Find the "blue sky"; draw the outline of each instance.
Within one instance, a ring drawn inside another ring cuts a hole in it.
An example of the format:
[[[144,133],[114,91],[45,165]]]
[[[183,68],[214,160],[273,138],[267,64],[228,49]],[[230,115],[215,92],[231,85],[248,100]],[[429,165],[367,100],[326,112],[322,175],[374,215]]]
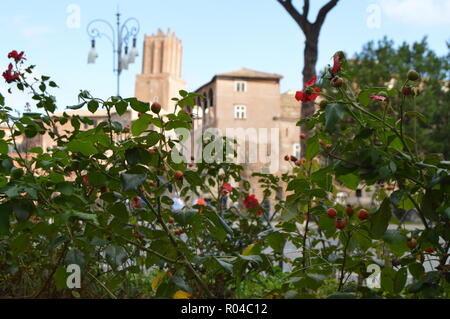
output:
[[[141,71],[143,35],[154,33],[159,28],[165,31],[170,27],[183,42],[183,78],[187,81],[189,90],[193,90],[211,79],[214,74],[234,70],[242,67],[284,75],[281,85],[281,91],[294,90],[300,87],[303,62],[303,35],[295,23],[275,0],[150,0],[144,1],[76,0],[66,1],[43,0],[38,1],[24,0],[12,2],[3,0],[0,4],[0,67],[5,70],[8,62],[6,56],[11,49],[24,50],[29,61],[37,65],[36,74],[50,75],[61,87],[53,91],[61,111],[68,105],[76,104],[76,96],[80,89],[85,89],[102,98],[116,94],[115,76],[112,72],[112,57],[110,43],[105,39],[97,41],[98,58],[96,64],[87,65],[87,55],[90,43],[85,27],[92,19],[101,18],[114,22],[116,10],[118,5],[124,18],[132,16],[140,20],[141,30],[138,39],[138,47],[141,54],[133,65],[121,76],[121,96],[133,96],[135,77]],[[362,46],[370,40],[380,40],[385,34],[398,44],[404,41],[413,42],[428,36],[430,46],[441,56],[447,53],[446,41],[450,41],[450,0],[342,0],[328,16],[320,37],[318,70],[329,63],[334,52],[342,49],[350,55],[361,50]],[[0,90],[10,104],[18,109],[22,109],[27,97],[10,96],[6,93],[7,85],[1,80]],[[72,16],[68,9],[71,4],[80,9],[80,27],[69,27],[67,20]],[[325,0],[311,0],[310,20],[315,18],[318,10]],[[302,0],[292,0],[301,8]]]

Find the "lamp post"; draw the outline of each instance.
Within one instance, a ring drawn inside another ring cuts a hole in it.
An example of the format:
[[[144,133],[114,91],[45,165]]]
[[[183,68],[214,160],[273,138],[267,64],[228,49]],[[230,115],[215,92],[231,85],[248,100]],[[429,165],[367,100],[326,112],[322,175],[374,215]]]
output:
[[[95,47],[96,39],[103,37],[107,38],[111,43],[113,51],[113,71],[117,76],[117,96],[120,96],[120,76],[123,70],[127,70],[129,64],[134,63],[135,59],[139,54],[136,45],[136,37],[139,32],[140,28],[138,20],[134,18],[129,18],[121,24],[120,19],[120,15],[119,11],[116,15],[116,28],[106,20],[100,19],[92,20],[87,27],[87,32],[91,39],[91,48],[88,54],[88,64],[94,63],[98,56],[97,51]],[[130,51],[128,45],[130,40],[132,40]],[[106,28],[106,30],[102,32],[102,28]]]

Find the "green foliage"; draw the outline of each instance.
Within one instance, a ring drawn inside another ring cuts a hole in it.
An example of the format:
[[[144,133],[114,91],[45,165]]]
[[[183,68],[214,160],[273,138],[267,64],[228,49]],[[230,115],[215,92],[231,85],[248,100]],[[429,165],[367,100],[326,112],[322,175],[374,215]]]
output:
[[[327,107],[316,112],[311,118],[302,120],[310,129],[305,158],[283,174],[253,174],[262,189],[263,197],[253,208],[242,205],[252,185],[244,177],[242,166],[228,162],[195,163],[177,162],[172,156],[181,144],[179,138],[167,133],[176,129],[193,127],[190,111],[199,95],[181,91],[173,114],[164,115],[152,113],[148,104],[133,98],[112,97],[106,100],[94,98],[86,91],[79,92],[79,104],[68,109],[88,108],[93,114],[99,109],[107,109],[108,119],[87,130],[83,124],[92,124],[92,120],[73,114],[53,115],[57,103],[46,90],[58,86],[44,76],[33,85],[20,78],[14,84],[24,91],[29,89],[42,113],[26,113],[17,118],[6,100],[0,95],[0,120],[13,134],[0,134],[0,295],[13,297],[154,298],[369,298],[449,298],[448,256],[450,236],[450,187],[449,162],[439,155],[424,155],[416,150],[407,123],[409,116],[423,120],[423,114],[405,108],[418,97],[400,97],[404,87],[421,85],[410,81],[394,88],[368,87],[361,81],[359,92],[353,91],[352,76],[344,59],[338,75],[346,80],[343,87],[320,93],[328,102]],[[347,207],[338,203],[337,193],[341,186],[350,189],[364,188],[372,193],[373,205],[369,207]],[[46,150],[36,147],[26,150],[18,149],[17,139],[49,134],[55,145]],[[73,290],[66,288],[66,265],[79,264],[82,274],[81,288]],[[113,109],[121,116],[130,108],[141,113],[128,131],[110,116]],[[380,269],[379,287],[368,287],[372,267]],[[404,216],[417,213],[422,224],[406,225]],[[385,101],[374,101],[371,97],[381,91],[389,98]],[[175,197],[182,198],[186,205],[180,209],[174,209]],[[324,86],[335,75],[328,72],[323,78]],[[264,204],[266,199],[277,198],[272,208]],[[219,143],[230,146],[235,142],[223,137]],[[409,66],[398,70],[398,76],[404,78]],[[336,210],[336,217],[326,214],[331,206]],[[240,185],[224,192],[225,184]],[[61,125],[71,125],[71,130],[61,131]],[[214,143],[210,137],[204,137],[204,144]],[[286,192],[279,197],[280,186]],[[365,208],[367,216],[358,211]]]

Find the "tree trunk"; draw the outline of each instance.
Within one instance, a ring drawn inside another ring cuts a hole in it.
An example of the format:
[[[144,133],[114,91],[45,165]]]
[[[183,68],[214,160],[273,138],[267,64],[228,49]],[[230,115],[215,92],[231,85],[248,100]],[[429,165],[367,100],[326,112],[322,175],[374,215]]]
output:
[[[316,74],[315,66],[317,62],[318,56],[318,34],[311,32],[310,36],[307,36],[305,40],[304,59],[304,65],[302,74],[304,83],[312,79]],[[314,114],[315,109],[314,102],[310,101],[311,102],[302,102],[300,106],[301,110],[301,118],[304,119],[308,118]],[[300,139],[301,147],[301,154],[302,158],[305,154],[306,148],[306,139]],[[307,129],[304,123],[300,128],[300,132],[308,135]],[[302,89],[305,89],[304,85]]]

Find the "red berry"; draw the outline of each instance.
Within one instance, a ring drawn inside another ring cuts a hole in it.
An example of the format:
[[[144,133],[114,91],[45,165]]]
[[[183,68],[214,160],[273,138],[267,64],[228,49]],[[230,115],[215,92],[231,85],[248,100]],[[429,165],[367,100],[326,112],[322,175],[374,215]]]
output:
[[[305,139],[306,138],[306,134],[305,133],[301,133],[300,136],[301,139]]]
[[[180,180],[182,179],[184,175],[182,171],[178,170],[176,172],[175,170],[174,177],[175,179]]]
[[[428,247],[423,250],[427,253],[433,253],[437,250],[436,249],[432,247]]]
[[[331,81],[331,86],[337,88],[339,88],[343,86],[344,82],[344,80],[342,78],[338,77],[334,77]]]
[[[349,203],[346,207],[345,211],[348,216],[350,217],[354,214],[354,210],[352,206]]]
[[[153,111],[156,115],[157,114],[159,113],[161,109],[161,105],[157,102],[153,102],[155,103],[152,103],[151,107],[152,113]]]
[[[335,222],[335,225],[337,229],[341,229],[345,228],[346,224],[346,219],[342,219],[338,218]]]
[[[181,228],[177,230],[174,232],[178,235],[180,235],[184,233],[184,230]]]
[[[172,224],[173,224],[175,220],[171,215],[168,220],[169,223]]]
[[[337,212],[335,208],[329,208],[328,207],[327,212],[328,217],[333,219],[337,216]]]
[[[295,156],[291,155],[290,158],[291,161],[296,162],[297,160],[297,158]]]
[[[395,190],[394,189],[394,187],[390,185],[389,185],[385,188],[389,191]]]
[[[148,153],[151,155],[153,155],[157,153],[157,150],[154,148],[152,148],[148,150]]]
[[[284,158],[285,161],[289,161],[290,159],[291,158],[287,155],[285,155]]]
[[[407,240],[407,244],[408,248],[412,249],[416,247],[417,244],[417,240],[414,238],[410,238]]]
[[[358,213],[358,217],[361,221],[364,220],[368,219],[369,218],[369,214],[368,214],[367,210],[363,209],[360,209]]]
[[[142,112],[138,112],[138,116],[139,118],[142,114]]]

